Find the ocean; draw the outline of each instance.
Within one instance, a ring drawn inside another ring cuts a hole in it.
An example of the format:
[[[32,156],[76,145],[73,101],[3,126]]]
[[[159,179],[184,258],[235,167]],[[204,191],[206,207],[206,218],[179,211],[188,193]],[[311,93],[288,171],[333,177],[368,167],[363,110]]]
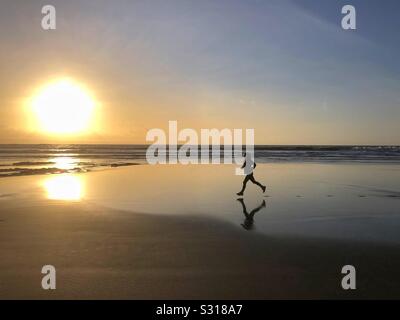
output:
[[[84,172],[101,169],[142,164],[147,164],[146,155],[147,145],[109,145],[97,144],[83,145],[51,144],[25,145],[19,144],[17,145],[0,145],[0,177],[41,174],[50,174],[72,172]],[[341,162],[382,163],[400,163],[400,146],[279,146],[257,145],[255,149],[255,158],[258,163],[283,162]]]

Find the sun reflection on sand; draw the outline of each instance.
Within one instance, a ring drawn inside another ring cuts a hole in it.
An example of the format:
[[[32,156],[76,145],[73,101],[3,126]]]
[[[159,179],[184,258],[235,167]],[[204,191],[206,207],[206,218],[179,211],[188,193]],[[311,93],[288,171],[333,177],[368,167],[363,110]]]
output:
[[[46,197],[51,200],[79,201],[83,198],[84,194],[84,184],[82,178],[78,176],[74,175],[56,175],[45,179],[43,182],[43,186],[46,192]]]

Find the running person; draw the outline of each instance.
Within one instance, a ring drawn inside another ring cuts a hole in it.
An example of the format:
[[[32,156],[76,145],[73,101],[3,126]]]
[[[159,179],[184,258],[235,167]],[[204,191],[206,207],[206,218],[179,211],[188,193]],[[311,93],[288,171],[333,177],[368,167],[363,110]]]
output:
[[[262,189],[263,193],[265,192],[266,188],[266,186],[262,185],[262,184],[255,180],[253,172],[256,167],[256,164],[252,157],[244,153],[245,161],[242,166],[241,168],[244,169],[245,177],[243,181],[243,185],[241,191],[237,193],[237,195],[242,196],[246,188],[247,183],[249,180],[253,183],[257,185]]]

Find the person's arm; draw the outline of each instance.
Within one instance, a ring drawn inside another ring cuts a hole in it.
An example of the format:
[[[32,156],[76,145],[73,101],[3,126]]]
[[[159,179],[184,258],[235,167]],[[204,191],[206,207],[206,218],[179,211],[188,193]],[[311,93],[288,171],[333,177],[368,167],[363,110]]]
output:
[[[244,169],[246,166],[246,161],[245,161],[242,166],[241,169]]]
[[[256,166],[256,162],[254,162],[254,166],[253,169],[255,169],[257,165]]]

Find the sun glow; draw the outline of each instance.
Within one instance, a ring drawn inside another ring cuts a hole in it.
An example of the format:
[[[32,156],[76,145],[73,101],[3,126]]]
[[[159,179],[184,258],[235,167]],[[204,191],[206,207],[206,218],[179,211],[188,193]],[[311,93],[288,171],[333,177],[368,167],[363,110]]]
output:
[[[74,168],[75,166],[75,162],[73,158],[71,157],[57,157],[53,159],[50,160],[55,163],[55,167],[59,169],[69,170]]]
[[[33,98],[31,102],[31,106],[37,121],[37,125],[41,131],[52,134],[71,134],[82,133],[90,129],[92,119],[95,106],[95,102],[86,90],[81,86],[75,82],[69,79],[62,79],[53,82],[41,88],[37,94]]]

